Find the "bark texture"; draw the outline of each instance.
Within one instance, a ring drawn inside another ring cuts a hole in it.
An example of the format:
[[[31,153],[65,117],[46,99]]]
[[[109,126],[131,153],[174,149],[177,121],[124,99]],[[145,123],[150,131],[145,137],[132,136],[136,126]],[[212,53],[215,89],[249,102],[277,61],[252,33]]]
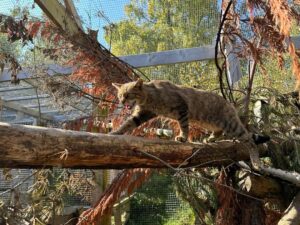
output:
[[[129,168],[161,168],[170,166],[177,167],[201,166],[204,167],[215,165],[225,165],[234,161],[245,160],[249,159],[249,152],[244,148],[245,144],[228,141],[224,141],[210,144],[179,143],[174,141],[165,141],[157,139],[153,140],[131,136],[122,135],[118,136],[65,130],[60,129],[18,125],[13,125],[5,123],[0,123],[0,131],[1,135],[0,144],[0,167],[17,168],[39,168],[56,166],[60,167],[79,168],[114,168],[118,169]]]
[[[252,196],[254,196],[260,198],[267,198],[275,196],[282,193],[282,188],[280,184],[277,180],[267,177],[250,173],[248,172],[243,171],[239,172],[239,178],[243,178],[239,181],[239,185],[241,189],[245,191]]]

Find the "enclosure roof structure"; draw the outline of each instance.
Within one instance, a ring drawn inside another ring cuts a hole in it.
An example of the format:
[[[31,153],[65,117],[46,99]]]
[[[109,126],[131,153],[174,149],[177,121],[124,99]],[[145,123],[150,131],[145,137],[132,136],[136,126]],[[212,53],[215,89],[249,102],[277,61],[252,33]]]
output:
[[[25,69],[19,72],[17,76],[20,80],[19,84],[12,84],[10,72],[8,69],[5,69],[0,77],[0,101],[1,105],[0,116],[0,121],[18,124],[25,124],[36,125],[38,120],[46,122],[50,122],[50,124],[56,124],[88,116],[88,114],[92,106],[91,100],[81,97],[76,103],[57,104],[53,96],[45,91],[43,88],[37,86],[35,82],[38,78],[32,76],[32,75],[29,71]],[[68,75],[72,73],[72,68],[59,66],[60,65],[47,65],[47,73],[49,76],[62,75]]]

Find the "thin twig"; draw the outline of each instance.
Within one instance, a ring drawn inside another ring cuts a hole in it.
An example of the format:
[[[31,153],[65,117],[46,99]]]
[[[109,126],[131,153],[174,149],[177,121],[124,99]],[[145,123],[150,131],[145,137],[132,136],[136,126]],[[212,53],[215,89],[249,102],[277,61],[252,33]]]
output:
[[[241,191],[238,190],[232,187],[225,184],[218,183],[215,181],[211,179],[205,177],[201,175],[197,176],[192,174],[183,173],[181,170],[180,176],[185,176],[194,178],[199,179],[201,179],[211,183],[217,185],[224,187],[238,194],[252,199],[260,202],[264,202],[264,200],[259,198],[254,197],[250,195],[246,194]]]
[[[234,163],[236,161],[232,161],[234,160],[227,158],[229,159],[227,159],[211,160],[203,163],[188,167],[184,167],[184,169],[188,169],[200,167],[204,167],[206,165],[211,165],[213,163],[226,161],[230,161],[232,162],[231,164],[226,167],[228,167]]]
[[[179,169],[172,166],[170,164],[163,160],[158,157],[155,156],[147,152],[140,150],[135,150],[139,152],[140,152],[145,155],[152,158],[157,160],[159,161],[164,165],[171,169],[176,171],[179,170]]]
[[[99,49],[95,48],[95,51],[89,51],[89,53],[93,54],[97,57],[99,57],[101,55],[105,57],[113,65],[122,73],[128,75],[126,72],[127,72],[129,68],[134,74],[135,76],[140,77],[139,75],[140,74],[149,81],[150,81],[150,78],[143,73],[143,72],[132,66],[126,62],[122,60],[118,57],[112,53],[105,47],[100,43],[98,42],[96,42],[98,48]],[[83,50],[91,50],[85,45],[84,45],[79,41],[76,39],[73,38],[69,39],[71,42],[76,43],[76,45],[83,48]],[[86,38],[87,42],[91,45],[89,47],[94,45],[96,43],[91,40],[92,39]],[[123,67],[124,68],[120,68],[119,64],[117,64],[111,60],[114,60],[121,63]],[[139,74],[135,72],[134,70],[138,71],[140,73]],[[101,51],[96,51],[99,50]]]
[[[106,98],[97,97],[86,92],[82,90],[82,88],[80,87],[69,79],[68,79],[66,75],[62,74],[56,74],[58,75],[62,75],[65,81],[69,83],[70,86],[80,93],[84,95],[82,96],[90,100],[94,101],[96,100],[100,102],[100,101],[105,102],[112,104],[118,104],[118,102],[105,99]],[[53,70],[52,70],[55,74],[57,72]]]
[[[188,162],[188,160],[192,159],[196,154],[197,156],[197,153],[202,149],[197,149],[194,153],[183,161],[177,168],[178,170],[180,168]]]
[[[231,0],[228,4],[224,13],[222,16],[222,18],[219,27],[216,39],[215,50],[215,63],[219,73],[219,77],[220,89],[223,97],[226,99],[226,96],[223,88],[223,80],[222,76],[223,72],[221,71],[223,71],[218,62],[218,52],[220,43],[221,35],[222,30],[226,19],[226,17],[233,2]]]
[[[195,178],[198,178],[207,181],[211,183],[225,187],[239,194],[255,200],[263,202],[263,200],[252,196],[244,193],[238,190],[234,189],[234,188],[224,184],[220,184],[215,181],[205,177],[201,176],[197,176],[184,173],[184,171],[186,171],[189,169],[185,168],[175,168],[171,165],[165,161],[149,153],[145,152],[141,150],[137,150],[140,152],[148,156],[149,157],[153,158],[159,161],[166,166],[174,171],[178,174]]]

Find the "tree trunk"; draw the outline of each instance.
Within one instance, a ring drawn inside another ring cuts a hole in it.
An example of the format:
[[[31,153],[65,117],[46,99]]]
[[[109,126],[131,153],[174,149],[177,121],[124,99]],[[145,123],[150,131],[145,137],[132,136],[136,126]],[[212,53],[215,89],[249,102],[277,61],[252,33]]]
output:
[[[265,225],[265,214],[263,205],[263,201],[249,196],[243,195],[223,186],[219,185],[220,184],[227,185],[228,187],[235,186],[233,183],[235,179],[236,172],[233,168],[232,170],[223,171],[218,178],[216,187],[218,194],[218,203],[219,205],[216,216],[216,224],[219,225]]]
[[[135,168],[150,167],[148,168],[179,167],[200,166],[205,167],[215,165],[225,165],[234,161],[245,160],[249,159],[249,154],[242,143],[234,143],[230,141],[225,141],[208,144],[179,143],[174,141],[165,141],[157,139],[146,139],[132,136],[120,135],[121,136],[72,131],[59,129],[7,124],[8,123],[0,123],[0,131],[1,135],[0,144],[0,167],[19,168],[40,168],[56,166],[60,167],[79,168]]]
[[[240,225],[265,225],[265,216],[266,216],[264,211],[263,202],[258,201],[244,196],[238,195],[239,202],[241,214],[240,219]]]

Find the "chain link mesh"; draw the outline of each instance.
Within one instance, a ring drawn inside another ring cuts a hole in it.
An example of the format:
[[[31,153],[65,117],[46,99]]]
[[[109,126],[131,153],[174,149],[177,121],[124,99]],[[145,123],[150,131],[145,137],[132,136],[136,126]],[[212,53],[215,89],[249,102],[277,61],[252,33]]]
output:
[[[188,0],[184,1],[178,0],[172,3],[181,5],[180,11],[172,11],[172,5],[168,5],[171,1],[164,1],[165,6],[162,10],[170,10],[166,15],[165,29],[170,29],[168,35],[162,33],[158,39],[155,47],[151,48],[146,48],[142,45],[145,41],[137,42],[135,48],[131,51],[125,52],[128,54],[135,54],[154,51],[178,49],[211,45],[214,41],[219,19],[218,6],[217,8],[218,1],[202,0]],[[171,176],[155,173],[150,180],[144,183],[122,206],[120,214],[122,224],[131,225],[148,225],[162,224],[167,225],[188,224],[196,224],[194,212],[187,203],[178,197]],[[108,48],[114,50],[115,42],[115,37],[118,31],[114,29],[115,25],[131,19],[130,14],[128,14],[130,3],[139,2],[139,6],[141,10],[147,12],[150,8],[146,1],[114,0],[115,1],[99,0],[74,0],[74,3],[85,29],[99,30],[98,35],[99,42]],[[184,84],[197,87],[204,89],[212,89],[217,86],[211,82],[211,77],[217,76],[215,68],[210,61],[203,61],[161,66],[154,66],[140,69],[152,79],[167,79],[179,84]],[[41,10],[33,0],[1,0],[0,14],[10,15],[13,11],[19,7],[26,7],[31,16],[38,17],[43,19]],[[10,189],[18,180],[21,180],[32,172],[31,170],[13,170],[14,177],[13,181],[5,181],[3,175],[0,175],[0,190],[3,191]],[[66,205],[90,205],[89,201],[84,200],[76,195],[68,195],[66,198]],[[152,31],[139,36],[141,40],[152,39]],[[29,185],[33,183],[33,178],[21,185],[20,189],[26,191]],[[151,21],[151,18],[146,15],[142,20],[149,20],[149,27],[155,26],[155,21]],[[103,183],[109,183],[117,172],[113,171],[110,176],[106,177],[109,181],[103,181]],[[86,199],[92,199],[92,189],[86,191]],[[112,223],[117,225],[115,212],[115,218],[112,219]],[[2,195],[3,198],[9,199],[10,195]],[[72,170],[72,173],[80,173],[80,170]],[[189,32],[189,36],[180,32]],[[132,32],[128,30],[129,39]],[[109,33],[106,29],[112,28]],[[159,44],[160,41],[165,44]],[[154,32],[161,32],[157,30]]]

